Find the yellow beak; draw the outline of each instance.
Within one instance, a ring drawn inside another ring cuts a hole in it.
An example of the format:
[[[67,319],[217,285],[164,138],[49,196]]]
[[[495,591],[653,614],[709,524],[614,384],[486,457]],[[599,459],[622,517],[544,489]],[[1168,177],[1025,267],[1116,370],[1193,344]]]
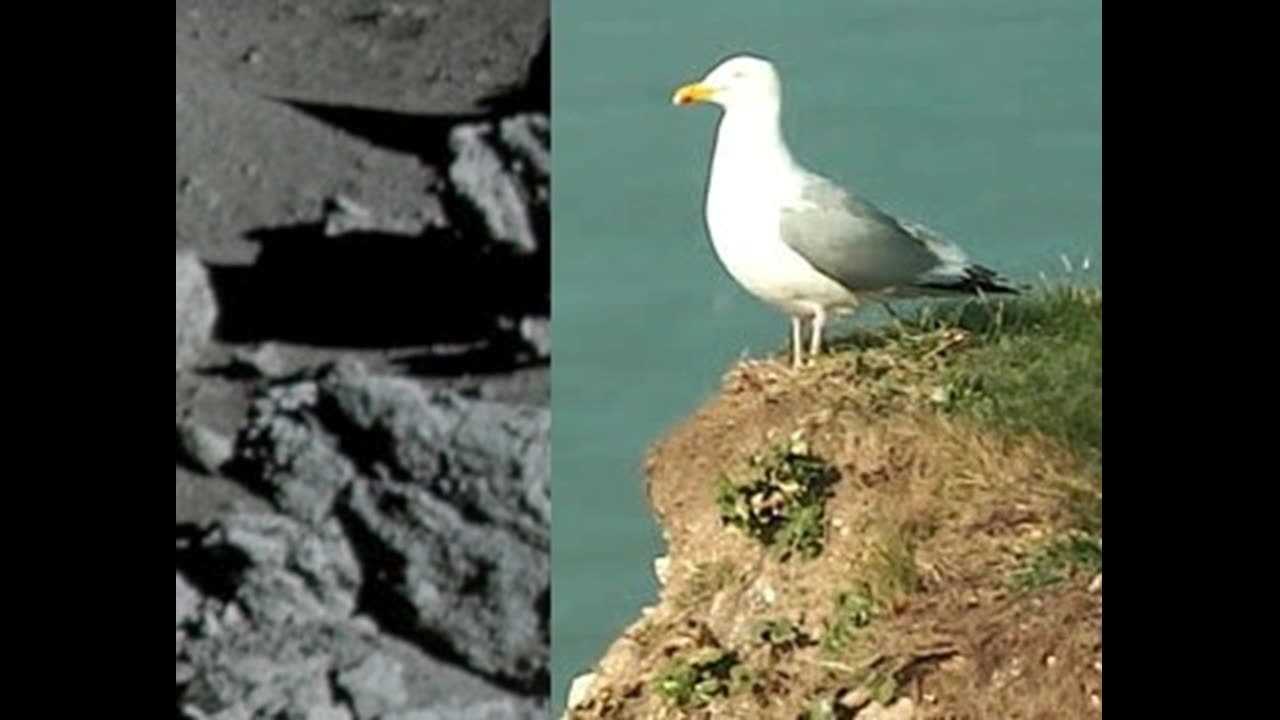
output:
[[[713,88],[699,82],[695,82],[679,88],[675,93],[672,99],[673,105],[685,105],[709,100],[715,93]]]

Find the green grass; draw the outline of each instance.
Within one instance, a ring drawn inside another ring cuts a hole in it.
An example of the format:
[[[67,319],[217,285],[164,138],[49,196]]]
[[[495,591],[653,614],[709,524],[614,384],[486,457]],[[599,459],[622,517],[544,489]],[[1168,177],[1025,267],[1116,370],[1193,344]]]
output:
[[[1100,459],[1102,440],[1102,297],[1100,289],[1059,285],[1036,290],[1015,298],[930,303],[881,327],[858,329],[832,344],[833,350],[854,350],[848,357],[865,380],[889,377],[901,382],[937,384],[930,396],[935,404],[1013,433],[1036,432],[1062,441],[1074,450]],[[953,336],[957,330],[964,334],[962,341]]]
[[[907,331],[922,332],[944,328],[960,329],[970,334],[974,341],[966,351],[954,354],[944,370],[944,380],[950,388],[950,408],[1015,434],[1032,431],[1061,440],[1075,450],[1100,457],[1102,448],[1102,304],[1101,291],[1077,288],[1042,290],[1012,301],[973,303],[925,311],[907,324]]]
[[[869,540],[864,561],[872,595],[882,604],[891,605],[901,598],[917,591],[920,586],[920,577],[916,562],[914,541],[899,529],[886,522],[882,521]]]
[[[1028,556],[1014,573],[1012,583],[1018,590],[1035,591],[1051,587],[1079,574],[1094,575],[1102,570],[1102,546],[1100,537],[1085,533],[1071,532],[1048,539]]]
[[[1061,487],[1066,520],[1064,532],[1045,542],[1015,573],[1015,586],[1032,591],[1058,584],[1078,570],[1101,571],[1102,500],[1101,495],[1102,440],[1102,291],[1069,286],[1040,290],[1025,297],[998,303],[971,303],[920,314],[907,325],[911,333],[952,327],[973,335],[969,347],[949,358],[942,371],[948,392],[947,410],[1013,434],[1034,432],[1061,442],[1081,461],[1082,482]]]
[[[883,328],[858,331],[841,344],[894,360],[895,381],[934,388],[928,395],[934,407],[1011,434],[1035,433],[1062,443],[1079,461],[1082,484],[1062,488],[1071,529],[1101,535],[1102,402],[1102,294],[1100,289],[1068,286],[1048,287],[1011,299],[931,304]],[[873,370],[889,373],[880,359]]]

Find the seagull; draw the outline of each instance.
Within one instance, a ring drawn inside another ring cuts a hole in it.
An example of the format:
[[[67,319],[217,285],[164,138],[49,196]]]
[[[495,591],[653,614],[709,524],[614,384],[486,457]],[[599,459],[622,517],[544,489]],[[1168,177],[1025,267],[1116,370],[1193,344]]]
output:
[[[803,324],[810,322],[809,361],[821,353],[823,329],[828,317],[854,313],[864,303],[928,296],[1018,294],[1018,288],[987,267],[971,262],[957,245],[920,224],[894,217],[829,179],[802,167],[793,157],[785,141],[781,125],[781,79],[771,61],[745,53],[723,60],[700,81],[681,86],[673,95],[673,105],[709,103],[722,107],[705,196],[705,220],[713,248],[726,271],[751,294],[791,316],[792,367],[804,366]]]

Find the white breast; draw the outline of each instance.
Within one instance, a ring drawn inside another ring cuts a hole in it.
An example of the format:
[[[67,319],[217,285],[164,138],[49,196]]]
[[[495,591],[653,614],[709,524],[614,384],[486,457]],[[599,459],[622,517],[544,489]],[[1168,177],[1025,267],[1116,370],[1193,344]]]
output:
[[[733,127],[721,124],[706,200],[706,219],[713,248],[728,273],[750,293],[788,313],[810,312],[815,304],[830,308],[850,304],[851,296],[844,288],[817,271],[780,239],[781,205],[791,189],[778,184],[786,175],[771,167],[763,167],[758,157],[729,150],[734,146]]]

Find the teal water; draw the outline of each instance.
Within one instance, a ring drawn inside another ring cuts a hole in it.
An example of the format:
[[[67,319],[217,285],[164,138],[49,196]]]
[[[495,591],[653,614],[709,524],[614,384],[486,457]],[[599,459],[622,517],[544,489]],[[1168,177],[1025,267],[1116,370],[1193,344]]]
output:
[[[676,86],[699,78],[723,56],[745,49],[774,59],[783,76],[785,130],[798,159],[890,211],[926,224],[959,242],[974,259],[1024,281],[1063,275],[1066,254],[1080,277],[1079,260],[1091,257],[1085,280],[1101,284],[1101,0],[860,0],[794,2],[731,0],[622,2],[554,0],[553,5],[553,611],[553,704],[558,714],[572,676],[589,670],[606,648],[656,595],[651,560],[663,552],[643,494],[642,461],[647,447],[714,393],[724,370],[743,352],[757,354],[781,348],[789,332],[786,319],[740,290],[720,267],[704,234],[701,203],[717,114],[713,107],[674,108],[669,100]]]

